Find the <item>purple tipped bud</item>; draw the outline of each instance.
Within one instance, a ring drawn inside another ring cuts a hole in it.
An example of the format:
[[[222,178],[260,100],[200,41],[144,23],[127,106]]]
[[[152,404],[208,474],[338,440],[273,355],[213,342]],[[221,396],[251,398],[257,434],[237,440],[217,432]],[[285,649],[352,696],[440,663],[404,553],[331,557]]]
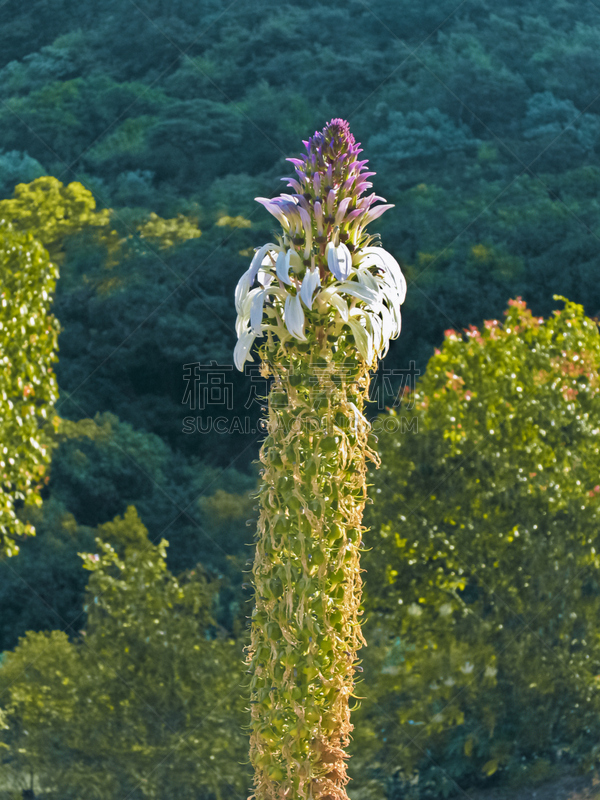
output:
[[[379,218],[383,213],[389,209],[395,206],[392,204],[387,204],[374,207],[368,210],[362,223],[364,226],[375,219]]]
[[[298,212],[302,221],[305,232],[311,232],[312,224],[310,214],[302,207],[298,206]]]
[[[346,222],[347,222],[351,221],[364,214],[365,210],[362,208],[358,208],[347,214],[346,218]]]
[[[292,178],[281,178],[281,180],[287,181],[287,186],[288,186],[294,189],[298,194],[302,194],[302,188],[299,182],[296,180]]]
[[[339,205],[335,217],[335,224],[340,225],[343,220],[348,207],[352,201],[353,197],[347,197],[342,200]]]
[[[314,206],[314,212],[317,228],[318,236],[323,236],[323,217],[322,206],[319,201],[315,201]]]
[[[332,217],[333,213],[336,195],[335,190],[331,189],[328,194],[327,199],[327,207],[328,215]]]
[[[358,183],[355,188],[355,193],[360,194],[368,188],[372,188],[373,184],[371,182],[365,181],[361,181],[363,182]]]

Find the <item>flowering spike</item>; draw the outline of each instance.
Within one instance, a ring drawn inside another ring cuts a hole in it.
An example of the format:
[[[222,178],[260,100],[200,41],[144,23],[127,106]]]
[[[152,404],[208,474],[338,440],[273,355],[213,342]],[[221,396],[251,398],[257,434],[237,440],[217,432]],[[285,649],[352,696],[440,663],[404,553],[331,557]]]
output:
[[[375,173],[367,168],[368,160],[358,158],[361,149],[351,133],[347,121],[333,118],[326,126],[304,142],[306,154],[298,158],[286,158],[294,167],[299,178],[282,178],[296,194],[283,193],[275,198],[255,198],[282,224],[283,234],[278,245],[270,243],[257,252],[248,271],[242,277],[236,291],[236,310],[241,317],[240,330],[246,330],[248,308],[243,305],[256,280],[265,288],[269,287],[271,279],[278,278],[288,291],[296,292],[303,284],[301,280],[305,267],[317,268],[320,283],[312,288],[309,303],[302,294],[305,306],[312,312],[314,292],[321,286],[321,294],[335,283],[344,284],[347,295],[368,305],[372,313],[379,314],[382,331],[390,331],[390,325],[383,322],[387,318],[381,309],[386,308],[394,321],[393,332],[399,331],[400,304],[404,299],[406,285],[396,262],[380,248],[368,248],[371,238],[365,231],[366,226],[393,206],[376,194],[363,195],[372,185],[369,180]],[[263,306],[264,313],[270,314],[269,309],[274,306],[292,336],[298,329],[295,319],[289,327],[285,318],[286,310],[298,317],[297,305],[285,304],[285,296],[280,298],[271,291]],[[378,256],[362,262],[362,269],[371,271],[375,274],[370,283],[366,275],[352,277],[356,271],[351,260],[367,250],[380,250]],[[326,304],[322,299],[316,306],[321,313],[345,307],[337,302]],[[379,302],[375,304],[367,302],[374,290],[373,280],[381,282]],[[387,348],[387,338],[382,336],[380,342],[375,336],[374,355]],[[255,304],[252,329],[259,336],[265,327],[255,324],[259,306]],[[264,257],[270,253],[267,263],[263,266]],[[363,284],[363,290],[352,283]],[[344,294],[339,286],[334,291]]]
[[[359,557],[367,474],[366,459],[378,460],[368,443],[369,424],[364,414],[371,372],[401,329],[400,307],[407,288],[398,263],[365,232],[366,225],[390,207],[380,196],[362,194],[371,187],[366,161],[357,159],[361,151],[344,120],[334,119],[304,142],[306,155],[290,160],[299,179],[286,179],[292,191],[271,199],[257,198],[284,228],[275,242],[260,247],[236,288],[238,342],[234,354],[236,367],[242,370],[256,337],[265,337],[259,349],[261,361],[273,380],[268,413],[268,436],[261,449],[262,481],[253,581],[256,589],[247,662],[250,668],[251,718],[250,760],[255,770],[255,800],[347,800],[345,752],[351,730],[349,700],[355,685],[356,655],[363,642],[360,623],[361,574]],[[350,363],[351,377],[343,374]]]

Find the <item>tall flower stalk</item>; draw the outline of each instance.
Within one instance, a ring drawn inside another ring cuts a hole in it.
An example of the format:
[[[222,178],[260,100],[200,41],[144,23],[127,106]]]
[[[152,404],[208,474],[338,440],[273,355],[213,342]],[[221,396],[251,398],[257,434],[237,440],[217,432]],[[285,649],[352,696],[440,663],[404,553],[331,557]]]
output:
[[[255,771],[255,800],[347,800],[346,749],[351,731],[350,698],[355,696],[358,651],[365,643],[360,625],[362,584],[359,555],[363,530],[362,517],[367,495],[366,460],[379,460],[369,444],[369,424],[364,415],[371,371],[400,331],[400,309],[407,287],[398,263],[366,233],[366,225],[391,207],[375,194],[365,195],[371,175],[345,120],[334,119],[305,143],[306,155],[290,159],[297,176],[286,180],[291,192],[272,199],[256,198],[281,223],[282,232],[258,250],[236,288],[238,341],[233,358],[241,371],[257,338],[262,374],[273,378],[268,400],[268,433],[260,452],[262,482],[259,491],[260,510],[253,575],[255,597],[247,659],[250,674],[251,712],[250,759]]]

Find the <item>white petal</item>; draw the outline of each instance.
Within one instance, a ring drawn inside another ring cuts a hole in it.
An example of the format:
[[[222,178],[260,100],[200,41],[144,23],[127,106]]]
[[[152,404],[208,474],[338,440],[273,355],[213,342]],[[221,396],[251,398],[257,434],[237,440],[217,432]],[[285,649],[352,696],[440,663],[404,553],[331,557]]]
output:
[[[236,310],[238,314],[241,312],[241,308],[250,288],[251,283],[249,270],[247,270],[241,277],[236,287],[235,294],[235,302]]]
[[[261,325],[263,316],[264,301],[266,293],[266,290],[261,290],[254,296],[251,307],[250,314],[250,326],[254,335],[259,337],[262,333]]]
[[[395,337],[396,328],[393,316],[387,307],[383,306],[380,312],[382,323],[382,334],[383,338],[386,342]]]
[[[362,269],[357,272],[357,277],[359,282],[370,290],[378,292],[379,288],[379,284],[376,277],[370,273],[367,269]]]
[[[280,251],[277,257],[276,264],[276,272],[277,276],[283,283],[288,285],[292,285],[289,276],[289,263],[285,251]]]
[[[249,323],[252,306],[256,296],[264,292],[264,289],[254,288],[246,296],[241,306],[241,308],[236,320],[236,329],[238,336],[241,335],[241,331],[246,330]]]
[[[376,304],[380,302],[380,294],[354,281],[348,281],[341,284],[338,288],[340,291],[355,297],[371,305]]]
[[[302,282],[300,292],[300,296],[302,300],[309,309],[312,310],[313,295],[317,287],[320,286],[320,277],[319,270],[317,269],[311,272],[307,272]]]
[[[349,317],[349,310],[347,302],[341,297],[336,293],[332,293],[329,301],[339,312],[344,322],[347,322]]]
[[[384,346],[382,335],[382,327],[383,329],[382,321],[378,314],[371,314],[370,317],[371,326],[373,331],[373,335],[372,340],[375,353],[379,355]]]
[[[249,317],[245,317],[238,315],[236,319],[235,327],[238,338],[244,333],[248,331]]]
[[[279,250],[278,246],[272,243],[267,243],[257,250],[251,262],[248,272],[250,276],[251,285],[253,283],[265,257],[265,256],[269,250]]]
[[[239,371],[243,371],[245,361],[251,361],[255,360],[248,354],[255,340],[255,336],[250,332],[244,332],[240,337],[234,349],[234,362],[236,367]]]
[[[360,264],[365,266],[374,265],[379,267],[383,266],[384,269],[391,278],[398,291],[400,298],[400,303],[403,303],[406,295],[406,281],[398,263],[389,252],[380,247],[367,247],[360,252],[365,255],[361,259]]]
[[[330,242],[327,247],[327,256],[329,269],[336,278],[341,281],[346,280],[349,276],[352,265],[352,258],[350,252],[345,244],[341,243],[337,248]]]
[[[264,287],[267,287],[272,283],[273,277],[271,273],[261,268],[258,272],[257,277],[258,282]]]
[[[350,327],[354,336],[359,352],[368,364],[371,364],[373,360],[373,355],[371,337],[365,329],[357,319],[349,318],[347,323]]]
[[[288,295],[285,303],[284,314],[286,327],[294,337],[302,341],[307,341],[304,332],[304,314],[299,295],[294,296]]]

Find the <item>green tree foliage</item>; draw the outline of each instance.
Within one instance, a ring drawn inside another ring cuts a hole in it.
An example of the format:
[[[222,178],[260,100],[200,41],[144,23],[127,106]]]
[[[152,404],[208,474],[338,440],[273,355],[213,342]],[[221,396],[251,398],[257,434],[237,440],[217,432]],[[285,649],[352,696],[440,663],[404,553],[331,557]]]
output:
[[[169,535],[168,565],[175,575],[201,561],[208,573],[221,581],[215,599],[217,620],[231,630],[243,628],[245,609],[242,587],[246,557],[245,544],[252,537],[246,521],[256,516],[249,493],[255,486],[255,479],[233,469],[225,470],[209,467],[197,458],[178,457],[158,436],[138,431],[109,412],[75,422],[63,418],[57,423],[49,482],[43,493],[44,505],[28,511],[25,519],[36,527],[37,536],[22,543],[18,559],[0,561],[0,651],[13,648],[26,631],[60,628],[73,636],[85,623],[86,616],[82,609],[85,581],[76,553],[93,545],[92,529],[125,512],[128,505],[134,504],[153,542]]]
[[[245,715],[241,695],[242,663],[240,647],[216,628],[210,609],[215,588],[199,570],[177,579],[166,570],[166,541],[153,545],[132,506],[125,515],[99,528],[95,554],[83,555],[84,565],[91,573],[86,592],[88,621],[80,639],[71,643],[63,632],[28,633],[13,653],[7,653],[0,669],[1,718],[6,728],[0,732],[0,776],[46,791],[51,797],[78,798],[94,787],[94,796],[108,800],[120,793],[135,798],[218,798],[242,796],[248,782],[244,738],[240,731]]]
[[[79,183],[74,182],[65,186],[56,178],[46,175],[26,184],[18,184],[15,188],[13,198],[0,201],[0,215],[20,231],[29,232],[45,247],[54,262],[61,262],[65,238],[90,226],[97,227],[106,227],[109,223],[109,215],[107,211],[96,212],[96,202],[92,194]]]
[[[44,175],[45,171],[41,164],[27,154],[19,151],[14,150],[0,154],[0,193],[9,195],[13,193],[14,186],[19,183],[32,181]]]
[[[58,322],[49,312],[58,271],[41,244],[28,234],[15,230],[0,210],[0,472],[1,480],[0,503],[0,554],[13,555],[18,552],[18,538],[34,533],[34,528],[20,519],[16,511],[23,503],[29,506],[41,503],[40,492],[49,460],[51,439],[47,429],[52,409],[57,399],[57,386],[52,364],[56,359]]]
[[[36,535],[21,542],[18,557],[0,560],[0,652],[14,648],[27,631],[60,629],[72,636],[84,625],[83,598],[86,581],[77,552],[92,549],[94,542],[94,529],[78,524],[73,515],[55,497],[45,498],[42,506],[28,510],[25,518],[35,527]]]
[[[377,501],[370,514],[372,551],[365,557],[369,642],[368,705],[357,727],[357,753],[373,780],[407,780],[418,770],[420,792],[452,791],[455,785],[477,784],[498,771],[514,776],[545,764],[547,771],[560,757],[586,767],[598,758],[600,650],[596,630],[600,604],[600,568],[598,528],[600,513],[600,338],[597,323],[584,315],[582,307],[570,302],[546,320],[533,316],[522,300],[511,301],[504,323],[489,320],[481,329],[471,326],[463,335],[450,329],[413,396],[414,405],[388,415],[380,438],[381,474],[374,475]],[[412,416],[419,432],[398,434],[396,412]]]

